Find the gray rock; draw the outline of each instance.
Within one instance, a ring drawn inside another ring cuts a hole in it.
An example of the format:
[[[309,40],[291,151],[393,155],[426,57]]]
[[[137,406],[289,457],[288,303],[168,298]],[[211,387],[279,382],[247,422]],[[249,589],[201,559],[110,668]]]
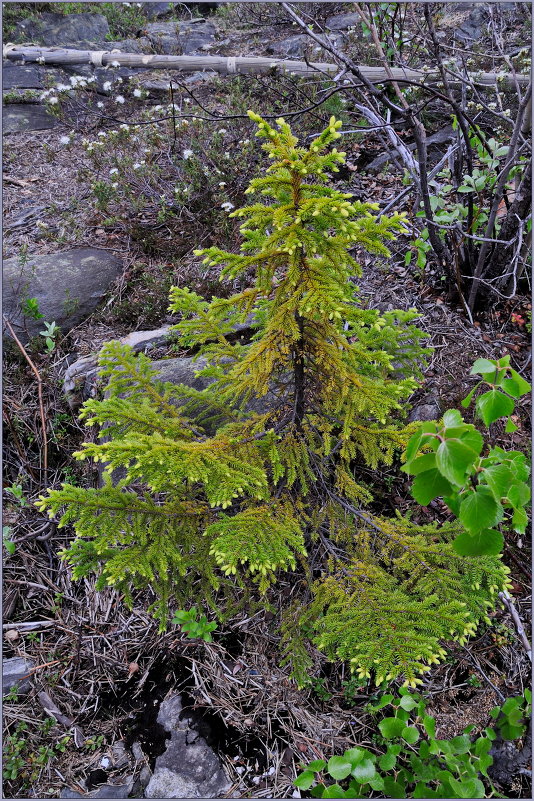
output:
[[[313,42],[306,34],[298,34],[276,42],[269,44],[266,49],[267,53],[274,55],[281,58],[289,58],[300,59],[306,56],[311,49]]]
[[[352,27],[360,27],[361,23],[361,17],[356,13],[346,13],[332,16],[326,19],[325,26],[327,29],[335,31],[346,30]]]
[[[11,104],[3,106],[2,113],[3,134],[17,133],[27,131],[52,129],[59,125],[57,118],[47,113],[44,107],[36,104],[21,103],[19,104]]]
[[[102,785],[96,790],[89,793],[81,793],[67,788],[63,788],[60,793],[60,798],[90,798],[113,799],[119,799],[128,798],[133,786],[133,778],[128,776],[128,780],[125,784],[116,785],[106,784]]]
[[[116,41],[111,41],[107,42],[103,45],[103,49],[112,50],[117,50],[128,53],[149,53],[151,48],[150,40],[146,37],[141,37],[134,39],[128,39]]]
[[[194,361],[192,357],[180,357],[169,359],[157,360],[152,363],[154,368],[158,370],[160,380],[178,385],[179,384],[184,384],[198,390],[203,390],[214,381],[210,378],[196,377],[196,373],[206,367],[207,361],[201,357]]]
[[[481,38],[487,18],[487,13],[482,4],[470,3],[456,4],[451,11],[456,12],[460,12],[466,16],[459,26],[453,33],[454,38],[459,39],[464,42],[476,41]]]
[[[35,667],[35,663],[31,660],[19,657],[2,660],[2,690],[3,696],[7,695],[12,688],[16,688],[18,694],[25,694],[31,689],[31,683],[28,674]]]
[[[30,41],[47,46],[71,47],[83,44],[91,44],[105,39],[109,32],[109,27],[106,17],[100,14],[92,13],[80,13],[67,15],[53,12],[44,12],[36,16],[27,18],[15,24],[14,41]]]
[[[154,772],[145,790],[145,798],[219,798],[224,795],[230,786],[217,756],[202,737],[187,727],[187,721],[180,719],[182,708],[180,696],[171,696],[162,703],[158,716],[158,722],[170,732],[170,741],[164,754],[157,758]]]
[[[187,729],[190,721],[181,719],[183,708],[181,697],[178,693],[167,698],[162,702],[158,711],[157,721],[166,731],[171,732],[175,730]]]
[[[2,87],[4,91],[16,88],[28,88],[43,89],[44,87],[42,76],[42,70],[35,65],[28,65],[24,66],[8,62],[4,62],[2,69]]]
[[[183,55],[192,54],[205,49],[213,43],[215,38],[215,26],[209,22],[185,22],[148,23],[142,31],[150,41],[156,52],[168,55]]]
[[[173,4],[169,2],[144,2],[142,5],[142,11],[149,20],[157,19],[168,14],[173,10]]]
[[[136,352],[146,352],[154,347],[165,344],[171,334],[170,330],[171,326],[167,325],[158,329],[152,330],[146,330],[133,332],[126,336],[121,338],[122,343],[129,346]]]
[[[4,297],[4,313],[17,333],[25,337],[37,335],[43,327],[42,321],[55,322],[65,332],[82,322],[102,301],[111,282],[121,273],[122,261],[109,251],[95,248],[81,248],[50,255],[29,257],[23,266],[17,257],[4,261],[3,285]],[[36,298],[43,317],[39,321],[23,317],[21,305],[25,298]]]
[[[439,403],[437,399],[433,397],[428,397],[410,411],[408,419],[410,423],[418,421],[423,422],[440,419],[441,411]]]
[[[149,767],[145,765],[141,770],[139,776],[138,780],[141,788],[145,789],[149,783],[151,779],[153,774]]]
[[[268,53],[281,58],[300,59],[307,57],[313,60],[325,57],[326,51],[322,48],[313,40],[305,34],[299,34],[287,38],[283,40],[269,44],[266,49]],[[342,47],[344,40],[343,34],[339,33],[327,37],[331,44],[338,48]]]

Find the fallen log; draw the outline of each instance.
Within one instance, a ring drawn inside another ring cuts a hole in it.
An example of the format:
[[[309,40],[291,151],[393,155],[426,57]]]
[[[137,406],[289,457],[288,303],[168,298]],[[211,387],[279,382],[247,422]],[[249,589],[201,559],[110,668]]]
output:
[[[91,51],[52,47],[46,47],[6,44],[3,49],[3,57],[11,61],[34,62],[51,65],[91,64],[96,67],[119,66],[152,69],[168,69],[183,72],[212,71],[222,74],[269,74],[277,71],[302,76],[310,76],[320,74],[337,75],[340,67],[332,63],[309,62],[261,57],[233,57],[193,55],[171,55],[127,53],[119,51]],[[389,76],[384,68],[371,66],[360,66],[361,73],[372,83],[383,83],[393,80],[399,83],[440,83],[441,77],[437,70],[426,71],[391,67]],[[494,73],[469,73],[469,79],[477,86],[492,86],[502,82],[505,86],[527,85],[530,79],[526,74]],[[455,83],[454,77],[449,77],[449,83]]]

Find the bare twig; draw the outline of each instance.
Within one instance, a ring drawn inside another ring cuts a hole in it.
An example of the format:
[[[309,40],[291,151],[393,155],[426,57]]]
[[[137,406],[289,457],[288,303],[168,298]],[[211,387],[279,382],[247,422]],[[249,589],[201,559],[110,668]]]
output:
[[[522,623],[517,610],[514,605],[511,597],[507,591],[499,592],[499,596],[511,616],[517,631],[519,637],[530,661],[532,661],[532,647],[527,637]]]
[[[26,350],[16,335],[9,321],[4,316],[4,321],[17,345],[33,372],[37,381],[39,406],[43,439],[43,462],[45,476],[48,469],[48,443],[46,429],[46,422],[45,415],[42,392],[42,380],[38,370],[30,358]]]

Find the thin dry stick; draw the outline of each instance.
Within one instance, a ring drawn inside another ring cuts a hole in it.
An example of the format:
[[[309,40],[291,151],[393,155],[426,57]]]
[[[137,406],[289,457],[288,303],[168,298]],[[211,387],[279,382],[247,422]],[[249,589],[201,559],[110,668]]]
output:
[[[34,373],[36,377],[38,389],[38,396],[42,430],[43,440],[44,460],[43,458],[45,476],[48,469],[48,443],[46,431],[46,423],[42,392],[42,380],[38,370],[30,358],[26,350],[16,335],[9,321],[4,316],[4,321],[17,345]]]
[[[499,593],[499,597],[503,602],[511,616],[517,632],[526,651],[530,661],[532,661],[532,650],[531,645],[527,637],[522,623],[518,613],[508,592],[504,591]]]

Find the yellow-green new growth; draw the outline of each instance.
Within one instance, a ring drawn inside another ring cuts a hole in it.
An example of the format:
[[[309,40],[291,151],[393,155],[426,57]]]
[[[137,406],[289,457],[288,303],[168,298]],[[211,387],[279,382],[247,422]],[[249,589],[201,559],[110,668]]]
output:
[[[206,264],[220,266],[222,280],[252,275],[250,286],[232,296],[207,301],[188,288],[172,288],[170,309],[182,318],[176,328],[182,345],[204,361],[198,374],[212,382],[202,391],[161,382],[149,359],[116,342],[106,343],[100,354],[101,376],[107,380],[105,399],[88,401],[81,415],[109,441],[85,444],[77,456],[105,463],[104,486],[95,490],[64,485],[39,501],[40,508],[61,516],[61,525],[73,525],[77,537],[64,554],[76,578],[98,572],[98,587],[116,586],[130,603],[137,589],[151,588],[156,598],[152,608],[164,629],[173,610],[202,599],[222,617],[245,591],[266,592],[281,571],[298,571],[299,585],[307,588],[283,613],[281,624],[284,661],[292,662],[298,683],[306,682],[311,640],[333,659],[347,660],[360,676],[391,680],[402,674],[410,685],[442,657],[442,639],[468,637],[506,578],[498,557],[462,558],[452,553],[450,529],[420,528],[401,520],[378,520],[361,509],[373,496],[361,477],[404,447],[412,429],[402,421],[408,399],[416,387],[425,352],[415,310],[380,312],[360,306],[355,279],[363,272],[349,249],[388,257],[387,244],[406,231],[404,215],[378,216],[376,203],[363,203],[330,184],[346,155],[331,145],[340,137],[341,122],[333,119],[309,147],[302,147],[283,118],[273,126],[250,111],[271,162],[264,175],[254,178],[247,190],[252,202],[231,215],[241,220],[242,245],[238,254],[211,247],[196,252]],[[234,336],[237,325],[244,323],[253,329],[246,342]],[[114,487],[111,472],[121,468],[125,477]],[[319,576],[313,583],[308,558]]]

